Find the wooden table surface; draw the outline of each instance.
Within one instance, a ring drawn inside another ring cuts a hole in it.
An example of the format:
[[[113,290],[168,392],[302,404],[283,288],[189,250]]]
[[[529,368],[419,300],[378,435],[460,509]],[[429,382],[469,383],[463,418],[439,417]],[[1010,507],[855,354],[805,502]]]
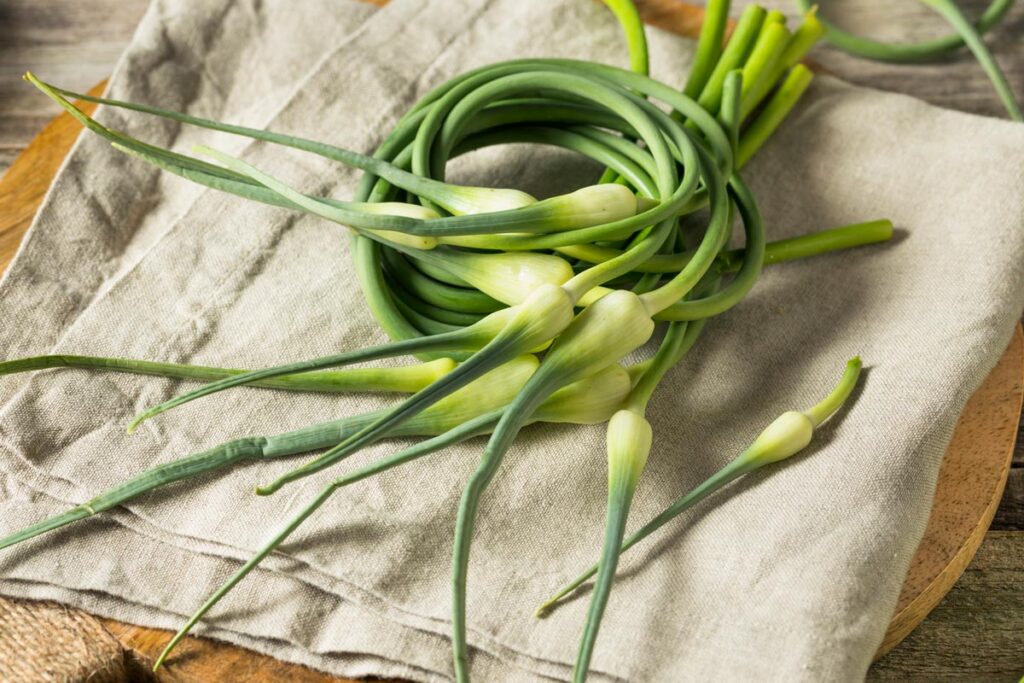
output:
[[[953,590],[911,636],[873,666],[868,679],[931,680],[939,679],[1017,681],[1024,672],[1024,438],[1019,434],[1013,466],[1001,507],[975,559]],[[148,0],[0,0],[0,175],[38,131],[58,112],[55,106],[21,81],[21,74],[29,68],[66,87],[84,91],[108,75],[145,9]],[[823,45],[812,54],[816,63],[852,82],[913,95],[939,105],[985,115],[1003,116],[1001,105],[970,55],[959,53],[938,64],[922,66],[894,66],[861,61]],[[910,0],[858,0],[841,3],[822,1],[823,12],[851,28],[889,39],[920,39],[946,32],[941,24]],[[1024,3],[1015,8],[988,39],[1019,98],[1024,99]],[[792,12],[794,2],[770,0],[760,3]],[[974,13],[988,2],[975,0],[961,0],[961,4]]]

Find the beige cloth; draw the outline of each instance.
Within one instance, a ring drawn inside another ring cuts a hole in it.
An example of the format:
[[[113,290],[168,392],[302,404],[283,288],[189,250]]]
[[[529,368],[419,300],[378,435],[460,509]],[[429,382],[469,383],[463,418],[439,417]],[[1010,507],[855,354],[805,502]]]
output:
[[[781,410],[806,407],[834,383],[846,359],[859,352],[869,367],[855,404],[821,433],[808,454],[744,480],[666,528],[624,559],[593,662],[596,680],[854,680],[862,677],[886,628],[903,576],[926,522],[939,463],[963,403],[1004,350],[1024,298],[1024,177],[1017,160],[1024,158],[1024,126],[934,108],[910,98],[851,87],[823,76],[747,173],[774,239],[875,217],[890,217],[901,230],[894,243],[770,268],[744,303],[712,323],[687,362],[673,371],[651,404],[655,444],[634,505],[633,528],[725,463]],[[162,175],[87,135],[74,149],[0,289],[0,348],[6,358],[62,351],[254,367],[348,349],[384,339],[358,293],[344,231],[334,224],[238,200]],[[417,97],[449,77],[480,64],[522,56],[568,56],[624,64],[624,44],[607,10],[587,0],[395,0],[383,9],[330,0],[296,10],[287,0],[155,0],[113,77],[112,94],[370,150]],[[457,498],[480,450],[476,441],[343,490],[209,616],[201,632],[337,674],[399,676],[430,682],[449,678],[449,559]],[[388,404],[390,397],[321,397],[237,389],[158,417],[129,438],[122,427],[133,414],[187,387],[180,381],[57,370],[0,379],[0,534],[50,515],[148,467],[242,434],[267,434]],[[144,496],[123,509],[0,553],[0,593],[51,598],[125,621],[174,628],[332,474],[328,472],[263,499],[250,493],[303,458],[250,465]],[[513,681],[568,677],[588,601],[578,596],[542,622],[532,619],[533,608],[596,558],[603,519],[605,470],[602,427],[542,426],[524,431],[482,503],[470,573],[469,622],[475,680]],[[314,191],[349,197],[358,174],[308,156],[107,109],[100,117],[155,142],[183,149],[202,139]],[[457,162],[457,178],[552,193],[588,181],[598,169],[564,153],[532,148],[491,151]],[[678,85],[687,69],[689,42],[651,30],[653,74]],[[367,449],[342,470],[394,451],[394,442]]]

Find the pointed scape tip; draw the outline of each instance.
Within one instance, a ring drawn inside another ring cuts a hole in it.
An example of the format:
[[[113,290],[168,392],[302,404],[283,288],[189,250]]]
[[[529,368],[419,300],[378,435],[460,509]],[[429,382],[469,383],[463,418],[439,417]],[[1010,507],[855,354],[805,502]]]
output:
[[[135,433],[140,424],[146,419],[146,416],[138,416],[129,423],[126,428],[126,433],[130,435]]]
[[[30,70],[26,70],[22,75],[22,79],[48,95],[47,89],[44,83],[38,78],[34,72]]]

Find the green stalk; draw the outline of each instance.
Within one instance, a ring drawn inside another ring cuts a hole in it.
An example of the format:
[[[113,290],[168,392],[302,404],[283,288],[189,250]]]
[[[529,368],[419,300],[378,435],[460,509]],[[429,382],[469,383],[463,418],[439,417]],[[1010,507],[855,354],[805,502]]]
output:
[[[763,145],[788,115],[809,85],[814,74],[801,63],[794,67],[776,92],[769,100],[763,109],[742,134],[736,159],[736,167],[741,169]]]
[[[202,397],[227,389],[255,382],[332,367],[337,367],[356,363],[426,351],[452,351],[472,349],[475,345],[467,329],[450,333],[395,342],[354,351],[286,364],[226,377],[175,397],[142,412],[129,423],[128,432],[132,433],[142,422],[166,411]]]
[[[391,283],[391,290],[396,295],[395,302],[412,321],[414,317],[418,327],[421,321],[429,318],[432,331],[423,330],[426,336],[452,331],[475,324],[485,317],[479,314],[469,314],[442,308],[426,302],[410,292],[400,283],[396,281]],[[391,275],[392,271],[388,268],[387,275]]]
[[[849,398],[857,384],[862,370],[862,362],[858,356],[849,361],[839,382],[830,393],[818,403],[804,411],[815,428],[837,412]]]
[[[718,173],[712,172],[703,178],[709,190],[711,209],[708,228],[698,248],[685,267],[681,270],[667,283],[657,289],[640,296],[650,314],[655,315],[680,300],[700,281],[711,267],[730,236],[732,224],[732,212],[724,181]]]
[[[459,329],[460,326],[443,321],[442,317],[433,317],[421,310],[421,307],[439,311],[443,309],[433,309],[423,302],[396,285],[392,287],[392,291],[398,296],[394,299],[394,304],[407,321],[411,322],[421,335],[428,336],[450,332]]]
[[[750,55],[743,66],[743,91],[741,96],[740,119],[745,120],[761,98],[775,83],[771,80],[776,74],[776,65],[780,62],[787,45],[791,39],[791,35],[782,22],[770,22],[766,20]]]
[[[646,75],[649,69],[647,44],[643,21],[635,4],[630,0],[603,0],[604,4],[612,11],[622,28],[626,38],[630,62],[630,67],[632,71]]]
[[[702,108],[711,113],[717,113],[721,102],[725,77],[729,72],[742,67],[755,44],[767,12],[759,6],[751,4],[745,7],[723,52],[707,82],[703,88],[697,101]]]
[[[752,194],[738,174],[734,174],[729,184],[729,192],[739,211],[743,223],[746,240],[743,262],[732,281],[720,291],[700,299],[682,300],[682,296],[670,305],[657,309],[657,320],[694,320],[718,315],[738,304],[753,287],[762,272],[765,248],[764,223]],[[662,295],[669,294],[673,282],[663,289]],[[661,306],[662,299],[658,299],[656,306]]]
[[[800,260],[811,257],[862,246],[888,241],[893,237],[893,225],[889,219],[879,219],[836,228],[768,243],[765,250],[764,264],[768,265]],[[745,252],[741,250],[733,250],[722,254],[720,272],[727,273],[737,271],[745,259]]]
[[[825,33],[825,29],[817,15],[817,6],[814,6],[805,12],[802,23],[792,35],[775,67],[774,72],[768,80],[770,86],[774,86],[786,71],[801,61]],[[767,94],[766,90],[762,96]]]
[[[921,42],[892,44],[876,41],[849,33],[823,18],[819,20],[825,26],[827,40],[837,47],[849,53],[877,61],[896,63],[909,63],[929,61],[964,46],[964,36],[959,32],[936,39]],[[993,0],[976,23],[978,33],[982,35],[998,24],[1013,5],[1015,0]],[[804,12],[810,11],[814,5],[813,0],[795,0]]]
[[[601,558],[598,565],[597,579],[585,622],[585,626],[573,671],[573,683],[583,683],[586,678],[600,626],[610,593],[618,562],[619,553],[634,489],[624,482],[616,482],[609,486],[604,538]]]
[[[839,410],[851,394],[859,379],[862,367],[860,359],[855,357],[848,362],[838,383],[823,400],[803,413],[796,413],[804,418],[804,422],[796,424],[801,436],[794,439],[789,432],[792,425],[788,423],[784,424],[786,431],[781,439],[774,429],[792,414],[786,413],[773,423],[742,453],[698,486],[675,501],[663,511],[623,542],[620,553],[626,551],[679,515],[720,489],[743,475],[766,465],[783,460],[801,451],[810,441],[811,433],[815,427]],[[559,601],[587,581],[598,572],[599,566],[595,564],[539,607],[536,613],[538,617],[543,616]]]
[[[1024,121],[1020,107],[1004,74],[976,28],[967,18],[954,0],[919,0],[944,18],[957,32],[972,52],[990,80],[1008,112],[1010,119],[1017,121]]]
[[[722,103],[718,117],[723,129],[728,136],[731,148],[735,157],[738,150],[740,128],[742,124],[742,115],[741,110],[742,94],[744,87],[744,74],[742,70],[735,70],[728,73],[724,82]]]
[[[395,454],[365,466],[335,480],[324,488],[314,499],[303,508],[249,560],[206,600],[203,604],[175,634],[158,657],[153,666],[153,671],[157,671],[177,645],[205,615],[272,552],[276,549],[337,490],[344,487],[453,445],[487,433],[500,418],[501,410],[475,418],[444,434],[428,439]]]
[[[817,232],[767,243],[765,249],[764,264],[769,265],[805,259],[834,252],[889,241],[893,235],[893,225],[887,218],[822,230]],[[656,254],[633,270],[638,273],[675,273],[682,269],[694,255],[691,251],[672,254]],[[622,252],[612,248],[593,245],[581,245],[577,247],[562,248],[561,252],[569,256],[591,262],[600,262],[616,256]],[[723,253],[718,257],[716,268],[722,274],[736,272],[744,261],[745,249],[734,249]]]
[[[631,70],[645,75],[649,74],[649,59],[647,41],[643,21],[636,6],[632,0],[603,0],[616,17],[626,37]],[[598,181],[599,184],[621,181],[621,176],[611,167],[605,169]]]
[[[728,20],[730,0],[709,0],[704,10],[704,17],[693,60],[683,92],[687,97],[694,98],[699,97],[722,53],[725,33]]]
[[[628,410],[621,410],[610,420],[607,437],[608,463],[608,494],[605,533],[597,579],[589,608],[573,674],[573,683],[583,683],[586,678],[602,619],[609,599],[617,565],[629,510],[638,479],[645,465],[650,449],[652,437],[651,427],[642,415]]]
[[[254,436],[229,441],[197,454],[158,465],[93,498],[58,515],[20,530],[0,540],[0,549],[5,548],[123,504],[147,492],[188,478],[223,469],[243,461],[278,458],[329,446],[337,443],[376,418],[375,412],[362,415],[326,422],[268,437]]]
[[[558,387],[550,376],[538,373],[509,406],[496,426],[477,467],[467,482],[460,500],[455,530],[452,561],[452,635],[453,661],[456,679],[460,683],[469,683],[468,646],[466,638],[466,587],[470,549],[478,506],[480,498],[499,468],[505,454],[522,427],[528,422],[530,416]]]
[[[252,382],[252,386],[295,391],[328,392],[391,392],[412,393],[428,385],[454,368],[452,359],[440,359],[435,361],[409,366],[377,368],[348,368],[336,371],[311,372],[297,375],[288,375]],[[30,371],[59,368],[99,369],[125,373],[158,376],[169,378],[210,381],[233,377],[251,372],[246,370],[118,358],[62,354],[39,356],[0,362],[0,376]]]
[[[106,492],[49,519],[36,523],[0,539],[0,550],[48,532],[115,507],[153,489],[199,474],[223,468],[241,461],[262,457],[266,439],[258,436],[231,441],[195,455],[158,466]]]

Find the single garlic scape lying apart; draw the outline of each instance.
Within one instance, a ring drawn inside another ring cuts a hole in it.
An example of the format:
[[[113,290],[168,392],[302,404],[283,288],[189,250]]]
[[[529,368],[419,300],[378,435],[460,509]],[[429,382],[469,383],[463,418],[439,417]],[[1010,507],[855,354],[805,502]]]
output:
[[[840,380],[833,390],[821,401],[805,411],[786,411],[762,431],[749,447],[723,468],[688,493],[681,497],[623,542],[619,553],[624,552],[700,501],[734,480],[761,467],[784,460],[800,452],[811,442],[815,428],[837,412],[850,396],[861,374],[862,362],[858,356],[848,362]],[[589,569],[543,604],[536,612],[541,617],[560,600],[599,572],[600,564]]]

